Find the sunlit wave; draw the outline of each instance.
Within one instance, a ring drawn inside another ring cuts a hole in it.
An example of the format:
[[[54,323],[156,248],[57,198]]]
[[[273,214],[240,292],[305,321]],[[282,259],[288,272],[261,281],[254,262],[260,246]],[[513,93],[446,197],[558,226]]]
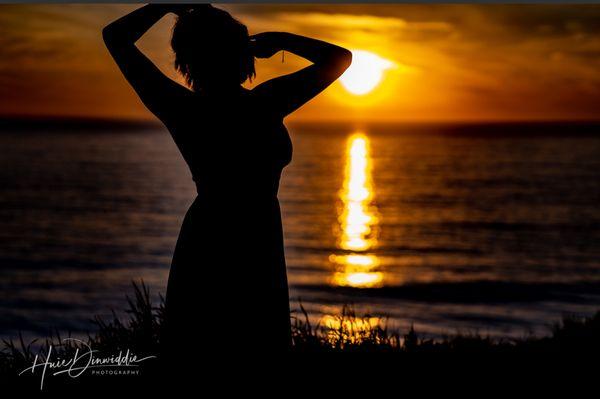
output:
[[[332,343],[339,342],[340,340],[352,343],[360,343],[363,339],[371,336],[371,332],[375,329],[382,326],[382,320],[378,317],[356,317],[353,310],[342,309],[341,314],[333,315],[324,315],[320,322],[328,331],[328,338]]]

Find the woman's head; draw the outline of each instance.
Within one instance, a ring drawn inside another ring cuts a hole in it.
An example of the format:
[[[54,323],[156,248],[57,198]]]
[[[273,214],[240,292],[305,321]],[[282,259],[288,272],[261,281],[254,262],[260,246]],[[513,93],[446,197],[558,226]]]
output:
[[[255,76],[254,59],[251,49],[247,27],[232,17],[228,12],[209,6],[205,5],[180,14],[174,27],[171,43],[172,48],[175,53],[175,67],[185,78],[189,86],[198,91],[226,86],[238,85]]]

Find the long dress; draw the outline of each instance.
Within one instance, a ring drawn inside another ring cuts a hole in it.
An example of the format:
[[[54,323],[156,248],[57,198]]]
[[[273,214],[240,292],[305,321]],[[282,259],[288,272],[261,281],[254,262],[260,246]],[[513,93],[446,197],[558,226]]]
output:
[[[179,106],[180,112],[165,122],[190,169],[199,193],[185,216],[177,242],[169,276],[166,298],[166,329],[163,337],[164,347],[170,356],[186,358],[243,354],[247,352],[277,354],[285,353],[291,346],[289,302],[280,208],[277,196],[282,169],[291,161],[292,147],[290,138],[281,118],[271,115],[268,99],[258,98],[251,91],[243,90],[238,95],[218,97],[192,96]]]

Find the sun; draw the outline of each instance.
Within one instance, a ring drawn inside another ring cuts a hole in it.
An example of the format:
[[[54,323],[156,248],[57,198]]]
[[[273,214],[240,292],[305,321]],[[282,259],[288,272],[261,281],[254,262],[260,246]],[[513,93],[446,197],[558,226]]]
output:
[[[383,76],[383,72],[388,69],[393,67],[394,63],[371,52],[363,50],[352,50],[353,57],[351,65],[339,79],[346,90],[355,95],[364,95],[372,91],[381,81]]]

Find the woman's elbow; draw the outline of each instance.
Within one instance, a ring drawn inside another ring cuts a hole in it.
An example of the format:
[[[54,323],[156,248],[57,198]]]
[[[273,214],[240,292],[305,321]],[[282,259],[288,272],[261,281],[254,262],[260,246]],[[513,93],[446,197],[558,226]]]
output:
[[[120,27],[114,26],[112,23],[103,28],[102,32],[102,36],[105,44],[111,53],[116,49],[122,47],[128,43],[127,39],[121,31]]]
[[[335,70],[337,75],[340,75],[349,68],[352,62],[352,52],[344,48],[339,48],[339,49],[334,59]]]
[[[341,76],[350,66],[352,62],[352,55],[351,51],[341,47],[337,47],[333,53],[331,54],[329,59],[327,62],[327,72],[331,81],[335,80]]]
[[[103,28],[102,33],[103,40],[105,44],[109,49],[114,45],[115,39],[114,31],[111,26],[112,25],[107,25],[107,26]]]
[[[344,48],[342,48],[340,54],[340,58],[339,56],[341,67],[345,70],[350,67],[350,66],[352,62],[352,53],[351,51]]]

